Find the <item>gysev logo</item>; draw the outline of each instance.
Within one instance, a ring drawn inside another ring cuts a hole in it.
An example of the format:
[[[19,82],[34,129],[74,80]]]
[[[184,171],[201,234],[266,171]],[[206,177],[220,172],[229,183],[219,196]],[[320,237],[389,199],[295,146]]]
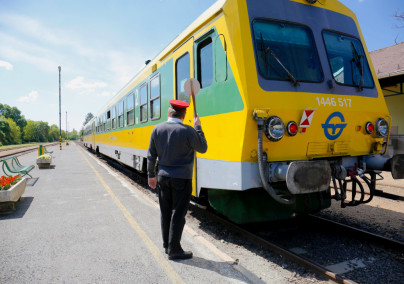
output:
[[[347,123],[344,123],[345,121],[343,114],[340,112],[334,112],[329,116],[324,124],[322,124],[322,128],[324,129],[324,133],[326,137],[330,140],[336,140],[342,133],[344,129],[347,125]],[[342,123],[331,124],[330,122],[333,118],[337,118],[336,120],[341,122]]]

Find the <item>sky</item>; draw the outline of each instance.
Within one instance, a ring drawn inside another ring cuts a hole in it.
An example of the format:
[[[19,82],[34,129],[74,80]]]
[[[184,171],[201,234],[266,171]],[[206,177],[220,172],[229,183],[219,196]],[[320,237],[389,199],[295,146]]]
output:
[[[27,119],[59,125],[59,75],[58,66],[61,66],[61,126],[63,130],[81,129],[87,113],[96,114],[144,65],[145,60],[152,59],[203,12],[213,4],[216,0],[118,0],[114,1],[98,0],[0,0],[0,103],[17,107]],[[394,13],[404,13],[404,0],[342,0],[341,2],[356,13],[369,52],[404,41],[404,28],[397,27],[404,24],[393,17]]]

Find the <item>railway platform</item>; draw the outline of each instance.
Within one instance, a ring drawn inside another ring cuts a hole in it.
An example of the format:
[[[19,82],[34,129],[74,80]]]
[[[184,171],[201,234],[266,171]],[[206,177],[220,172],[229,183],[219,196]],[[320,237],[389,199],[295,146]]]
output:
[[[31,172],[32,178],[28,179],[26,190],[15,211],[0,213],[0,232],[1,236],[0,249],[0,283],[253,283],[263,282],[239,265],[235,265],[230,257],[220,251],[190,228],[185,228],[182,241],[184,249],[193,251],[194,257],[188,260],[172,261],[168,260],[162,245],[158,205],[135,187],[119,177],[79,146],[74,143],[59,150],[59,146],[48,147],[54,154],[51,169],[40,169],[36,166]],[[33,152],[18,157],[22,165],[35,164],[37,153]]]

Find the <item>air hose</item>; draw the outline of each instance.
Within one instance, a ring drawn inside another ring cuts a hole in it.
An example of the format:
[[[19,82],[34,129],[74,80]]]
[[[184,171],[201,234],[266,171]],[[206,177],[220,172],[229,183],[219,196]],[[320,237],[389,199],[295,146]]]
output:
[[[264,120],[262,119],[257,119],[258,131],[258,162],[260,177],[264,188],[271,197],[278,202],[282,204],[289,205],[291,205],[295,203],[295,196],[293,195],[290,196],[290,199],[286,199],[277,194],[276,192],[268,182],[267,175],[264,173],[268,172],[266,170],[266,158],[264,162],[264,160],[263,155],[264,157],[263,150],[263,136]]]

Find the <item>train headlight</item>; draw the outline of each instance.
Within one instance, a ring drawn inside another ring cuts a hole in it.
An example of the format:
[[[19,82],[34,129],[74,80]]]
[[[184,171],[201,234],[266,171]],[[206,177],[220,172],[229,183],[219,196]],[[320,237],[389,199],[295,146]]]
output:
[[[389,129],[389,125],[387,121],[385,119],[381,118],[379,118],[376,122],[375,127],[376,133],[378,137],[387,137]]]
[[[305,0],[310,4],[315,4],[317,1],[318,0]]]
[[[285,127],[283,122],[279,117],[275,116],[272,116],[267,119],[265,123],[264,132],[267,138],[271,141],[275,142],[280,140],[284,135],[285,131]]]

